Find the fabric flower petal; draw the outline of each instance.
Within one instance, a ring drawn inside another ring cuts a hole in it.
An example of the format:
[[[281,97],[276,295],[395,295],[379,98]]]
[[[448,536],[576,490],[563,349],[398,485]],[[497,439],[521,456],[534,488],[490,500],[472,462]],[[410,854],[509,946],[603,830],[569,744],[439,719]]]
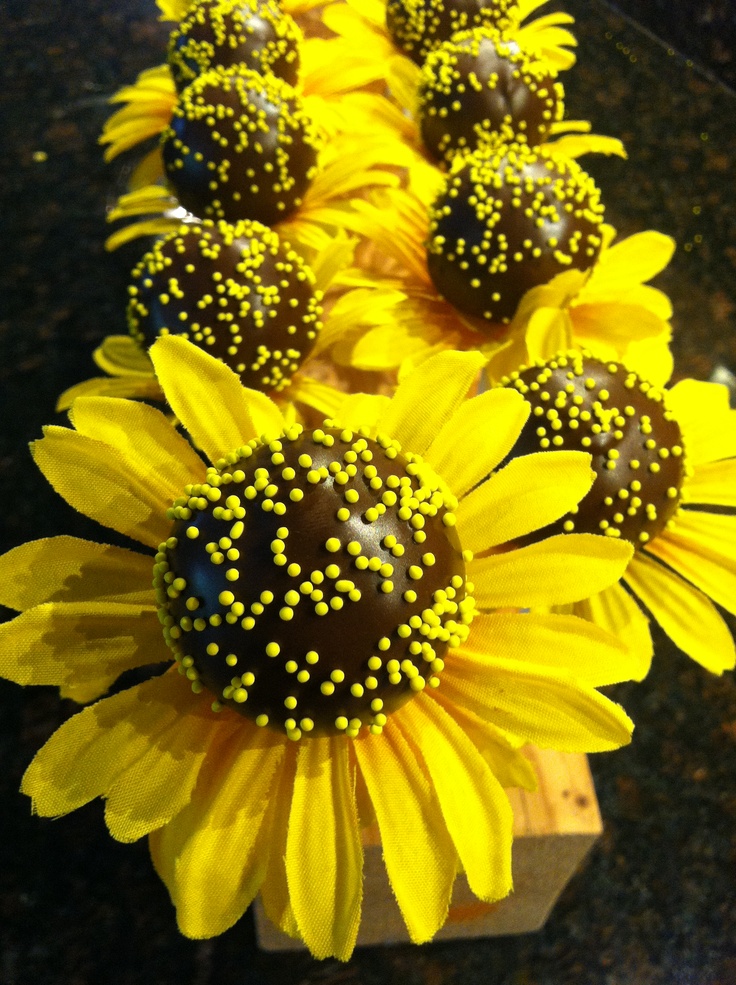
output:
[[[149,351],[158,378],[168,402],[197,446],[213,463],[227,453],[264,434],[274,439],[284,428],[284,419],[277,406],[262,393],[244,388],[237,375],[224,364],[181,337],[167,336],[158,340]],[[212,393],[218,394],[217,414],[212,413]]]
[[[673,523],[647,545],[647,552],[655,555],[729,612],[736,613],[736,559],[733,554],[736,549],[736,517],[684,510],[678,513]]]
[[[648,673],[653,655],[653,647],[648,619],[622,584],[617,583],[575,604],[574,609],[576,614],[600,627],[617,638],[620,642],[628,647],[635,660],[635,665],[631,669],[631,679],[642,680]]]
[[[423,455],[444,423],[458,408],[466,396],[484,362],[481,353],[448,351],[440,354],[423,364],[400,384],[389,406],[378,421],[378,429],[397,439],[405,450]]]
[[[578,452],[545,452],[514,457],[507,465],[467,495],[461,502],[457,511],[458,532],[463,548],[478,552],[509,542],[555,521],[575,507],[589,490],[596,475],[590,467],[590,455]]]
[[[617,748],[629,742],[633,724],[621,708],[595,690],[582,684],[569,672],[551,670],[540,665],[496,658],[491,662],[471,652],[457,649],[446,664],[441,683],[446,698],[469,709],[507,731],[539,746],[567,752],[598,752]]]
[[[187,681],[174,671],[152,679],[86,708],[63,724],[39,751],[25,773],[21,790],[32,798],[34,811],[42,816],[51,817],[65,814],[110,791],[141,758],[151,754],[156,760],[156,770],[175,775],[185,760],[203,755],[206,749],[211,724],[218,722],[207,702],[192,692]],[[136,775],[136,786],[143,786],[136,796],[144,797],[149,777]],[[172,817],[188,801],[188,793],[183,802],[170,805]],[[163,816],[167,812],[167,804],[156,806]],[[155,789],[158,777],[150,776],[151,789]],[[179,735],[179,730],[185,718],[191,719]],[[157,828],[169,818],[161,816]]]
[[[186,936],[196,939],[207,938],[222,933],[236,922],[253,900],[264,877],[268,853],[260,843],[263,821],[268,809],[269,799],[279,779],[285,750],[284,741],[274,733],[240,720],[225,737],[212,745],[190,803],[155,835],[156,853],[162,860],[162,874],[176,907],[179,928]]]
[[[473,893],[482,900],[493,901],[503,898],[512,888],[511,863],[512,811],[506,795],[482,756],[448,713],[429,696],[419,695],[405,710],[397,724],[424,760],[436,791],[445,821]]]
[[[657,562],[641,554],[635,557],[626,574],[626,583],[649,610],[662,629],[681,650],[712,673],[719,674],[735,665],[736,653],[729,629],[715,607],[705,595]]]
[[[375,810],[388,877],[412,941],[421,944],[431,939],[446,920],[455,875],[457,855],[445,824],[437,797],[429,779],[400,730],[390,724],[379,738],[369,735],[355,742],[354,749]]]
[[[362,426],[375,428],[376,423],[389,405],[390,399],[386,396],[375,394],[366,394],[358,393],[349,395],[344,399],[335,415],[335,420],[338,425],[351,429],[356,429]]]
[[[72,602],[68,603],[46,603],[27,610],[12,620],[0,625],[0,674],[21,684],[79,685],[104,684],[106,689],[125,670],[170,659],[171,655],[164,642],[161,627],[156,616],[156,606],[110,602]]]
[[[443,425],[427,450],[425,457],[428,464],[451,484],[454,495],[460,498],[490,474],[512,449],[530,413],[530,405],[514,390],[496,389],[487,391],[463,403],[450,420]]]
[[[688,379],[679,382],[666,392],[665,400],[682,430],[688,464],[695,467],[703,463],[736,457],[736,411],[729,410],[729,392],[723,385]],[[713,425],[717,420],[718,426]]]
[[[625,542],[590,534],[559,534],[519,549],[474,560],[468,567],[468,575],[475,585],[474,597],[478,606],[483,609],[520,608],[569,604],[603,589],[621,577],[632,555],[632,546]]]
[[[286,869],[291,903],[300,933],[313,955],[319,959],[334,956],[343,961],[348,960],[355,946],[361,912],[363,855],[358,823],[348,742],[342,737],[316,737],[302,743],[298,751],[297,765],[286,846]]]
[[[519,748],[526,743],[518,737],[505,732],[493,724],[482,719],[469,709],[453,703],[444,696],[440,687],[433,692],[432,696],[458,724],[473,743],[490,767],[494,775],[503,788],[519,787],[531,791],[538,789],[538,780],[533,766]]]
[[[147,377],[133,376],[111,377],[94,377],[73,386],[64,391],[57,400],[56,410],[60,412],[69,409],[74,401],[82,397],[95,396],[144,400],[163,401],[163,396],[159,383],[152,374]]]
[[[0,604],[21,611],[44,602],[101,601],[151,604],[154,599],[151,586],[153,558],[126,549],[96,543],[73,537],[63,535],[30,542],[19,546],[0,557]]]
[[[534,612],[523,614],[501,612],[479,615],[474,619],[469,640],[462,648],[462,653],[472,652],[475,659],[486,668],[478,673],[484,678],[493,675],[494,660],[519,660],[521,673],[527,664],[548,668],[553,673],[569,673],[586,686],[599,687],[631,679],[641,668],[641,658],[609,632],[574,615],[539,613]],[[449,656],[447,664],[451,672],[453,658]]]
[[[266,914],[273,924],[292,938],[298,938],[299,932],[290,899],[285,862],[290,810],[296,770],[297,749],[295,744],[289,743],[282,766],[279,785],[271,799],[268,812],[264,821],[264,829],[269,830],[266,873],[261,889],[261,898]]]
[[[44,437],[31,445],[34,460],[52,486],[73,508],[108,527],[151,547],[157,547],[169,534],[170,522],[166,517],[166,509],[172,504],[167,485],[156,484],[134,461],[130,460],[118,449],[65,428],[52,426],[44,428]]]
[[[700,464],[687,479],[686,488],[687,502],[697,504],[736,507],[736,458]]]
[[[111,397],[85,397],[77,399],[68,414],[77,432],[93,439],[104,442],[117,450],[140,469],[160,491],[161,499],[167,501],[167,506],[179,495],[187,483],[204,480],[205,465],[188,442],[175,430],[162,412],[145,404],[130,400]]]

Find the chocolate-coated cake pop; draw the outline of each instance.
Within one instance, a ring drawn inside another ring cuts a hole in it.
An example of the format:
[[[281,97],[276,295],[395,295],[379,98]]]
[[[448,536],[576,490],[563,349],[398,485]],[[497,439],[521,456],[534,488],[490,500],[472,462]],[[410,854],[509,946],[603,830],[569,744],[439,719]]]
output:
[[[600,229],[604,210],[594,180],[573,160],[553,156],[551,152],[517,143],[481,147],[466,157],[457,156],[445,187],[431,207],[428,249],[428,270],[439,293],[461,312],[494,323],[509,323],[526,291],[569,269],[587,270],[595,263],[601,247]]]
[[[216,707],[224,703],[261,725],[286,731],[291,738],[340,733],[356,735],[363,726],[380,733],[388,715],[418,691],[438,685],[446,649],[466,639],[474,602],[467,596],[464,563],[454,532],[452,510],[458,504],[442,490],[440,480],[411,454],[403,454],[393,439],[369,437],[326,425],[310,432],[294,425],[278,441],[252,441],[209,470],[205,483],[189,486],[168,512],[174,528],[156,557],[155,582],[165,636],[195,689],[206,687],[216,696]]]

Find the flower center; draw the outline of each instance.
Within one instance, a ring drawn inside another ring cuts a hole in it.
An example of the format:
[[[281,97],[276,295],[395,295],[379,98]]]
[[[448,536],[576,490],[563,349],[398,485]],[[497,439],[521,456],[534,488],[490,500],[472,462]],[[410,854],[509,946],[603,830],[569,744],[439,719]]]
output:
[[[280,391],[288,385],[292,375],[311,352],[321,325],[321,292],[314,290],[314,275],[298,254],[280,241],[276,233],[257,222],[243,221],[233,226],[209,221],[181,226],[177,231],[159,239],[132,272],[128,318],[132,336],[145,349],[161,334],[183,334],[239,373],[245,386],[266,391]]]
[[[482,148],[458,161],[448,178],[445,188],[431,208],[427,268],[438,291],[461,312],[493,322],[510,322],[524,293],[568,269],[586,270],[593,265],[600,251],[603,208],[596,185],[574,160],[557,159],[519,143]]]
[[[514,449],[515,456],[550,449],[584,450],[592,455],[596,480],[577,508],[549,527],[535,533],[533,539],[559,532],[591,532],[627,539],[639,549],[660,532],[677,509],[686,472],[681,429],[664,405],[661,392],[620,364],[602,361],[580,353],[561,355],[541,366],[521,370],[502,380],[502,385],[516,388],[534,408]]]
[[[284,729],[291,738],[340,732],[355,736],[363,726],[380,733],[388,714],[426,686],[437,687],[446,649],[465,640],[475,605],[466,592],[464,561],[454,530],[455,499],[444,492],[436,475],[416,456],[401,453],[397,443],[379,436],[375,440],[327,425],[309,432],[295,425],[270,444],[253,441],[207,472],[207,482],[189,487],[168,513],[175,525],[156,558],[155,579],[165,637],[196,690],[204,686],[216,695],[216,707],[226,704],[259,724]]]
[[[459,31],[487,24],[502,29],[510,28],[511,22],[508,13],[516,6],[516,0],[387,0],[386,19],[387,28],[395,44],[420,65],[430,51]]]
[[[513,134],[522,134],[533,147],[544,140],[552,122],[560,120],[564,112],[562,85],[540,69],[539,63],[520,50],[518,45],[489,26],[459,33],[432,52],[424,63],[419,91],[421,132],[424,143],[436,158],[443,158],[462,149],[474,149],[484,137],[503,130],[510,140]]]
[[[228,67],[241,63],[247,67],[262,73],[271,72],[293,85],[297,82],[299,63],[299,45],[300,33],[292,18],[282,12],[276,0],[196,0],[170,36],[168,60],[177,87],[180,91],[199,75],[215,66]]]
[[[287,216],[298,206],[316,171],[318,136],[294,89],[270,73],[263,75],[239,65],[229,69],[215,68],[201,75],[184,90],[174,109],[170,126],[162,134],[162,153],[167,175],[182,205],[195,215],[234,222],[248,217],[270,226]]]

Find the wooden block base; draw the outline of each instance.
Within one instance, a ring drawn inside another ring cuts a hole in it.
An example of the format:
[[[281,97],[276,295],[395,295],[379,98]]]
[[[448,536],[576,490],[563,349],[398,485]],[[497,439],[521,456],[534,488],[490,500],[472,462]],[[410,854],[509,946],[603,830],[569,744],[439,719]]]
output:
[[[510,896],[494,904],[483,903],[473,896],[462,873],[457,878],[447,922],[434,940],[462,939],[526,933],[542,927],[561,892],[601,833],[602,823],[586,756],[543,751],[529,747],[524,751],[536,768],[539,778],[539,789],[533,793],[515,789],[507,791],[514,813],[513,876],[515,889]],[[364,893],[363,916],[357,946],[408,942],[409,938],[386,876],[377,830],[365,832]],[[286,936],[267,919],[259,898],[254,905],[258,942],[263,951],[302,950],[303,944]]]

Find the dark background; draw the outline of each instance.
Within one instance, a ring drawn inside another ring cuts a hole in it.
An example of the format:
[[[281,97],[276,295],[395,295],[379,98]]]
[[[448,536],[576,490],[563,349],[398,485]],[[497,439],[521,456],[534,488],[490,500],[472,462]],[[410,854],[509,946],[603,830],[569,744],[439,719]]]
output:
[[[398,981],[408,985],[734,985],[736,978],[736,687],[733,675],[711,678],[659,637],[654,669],[645,683],[613,689],[638,724],[631,748],[591,759],[605,825],[605,836],[561,898],[545,929],[534,935],[477,942],[360,950],[346,966],[302,956],[262,955],[256,948],[250,916],[216,941],[192,942],[179,937],[168,896],[152,870],[145,842],[123,847],[106,835],[99,802],[56,822],[30,817],[28,800],[17,792],[22,772],[43,740],[73,711],[50,688],[24,689],[0,680],[0,985],[233,985],[244,983],[359,985]],[[124,165],[104,166],[96,142],[113,91],[162,58],[166,31],[158,24],[152,0],[5,0],[0,9],[0,236],[0,546],[4,549],[29,539],[64,532],[108,540],[110,535],[75,513],[52,493],[30,460],[26,447],[45,423],[65,421],[53,411],[56,397],[65,388],[96,373],[89,354],[105,333],[124,331],[125,277],[141,251],[136,247],[112,256],[103,253],[104,212],[124,183]],[[658,284],[674,298],[678,374],[729,380],[736,367],[735,201],[736,125],[734,7],[726,1],[622,0],[617,7],[665,40],[662,44],[596,0],[570,0],[563,6],[578,18],[579,64],[565,77],[570,117],[590,117],[597,131],[624,138],[630,161],[585,159],[603,190],[609,220],[624,233],[652,227],[676,236],[679,251]]]

